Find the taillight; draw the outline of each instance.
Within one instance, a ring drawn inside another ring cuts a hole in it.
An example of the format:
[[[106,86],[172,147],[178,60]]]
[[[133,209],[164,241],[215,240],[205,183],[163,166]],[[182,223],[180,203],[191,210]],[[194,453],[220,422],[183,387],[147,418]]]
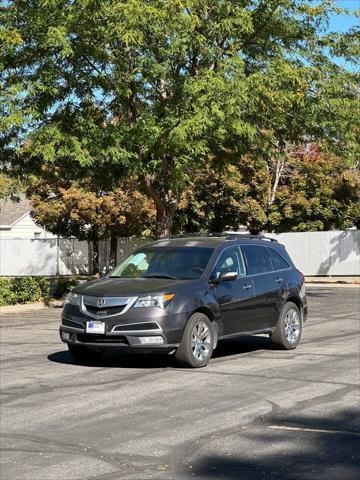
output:
[[[298,269],[298,272],[303,282],[305,282],[305,278],[304,274],[300,271]]]

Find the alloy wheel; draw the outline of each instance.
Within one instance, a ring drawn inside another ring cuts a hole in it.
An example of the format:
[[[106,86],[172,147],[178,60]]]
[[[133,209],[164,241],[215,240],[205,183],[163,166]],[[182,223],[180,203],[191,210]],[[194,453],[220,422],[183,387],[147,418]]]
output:
[[[292,344],[296,343],[298,341],[300,333],[300,317],[298,312],[294,308],[290,308],[286,314],[284,325],[285,335],[289,343]]]
[[[204,360],[209,356],[211,345],[211,333],[210,329],[206,323],[201,320],[194,325],[191,336],[191,347],[193,355],[196,359],[200,360]]]

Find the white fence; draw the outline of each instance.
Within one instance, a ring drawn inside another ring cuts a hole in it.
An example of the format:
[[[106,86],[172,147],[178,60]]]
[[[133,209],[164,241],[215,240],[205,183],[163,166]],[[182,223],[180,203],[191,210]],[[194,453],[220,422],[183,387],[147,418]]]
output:
[[[78,274],[91,274],[91,263],[92,250],[88,242],[74,239],[50,239],[0,238],[0,276],[6,276],[43,275],[48,276]],[[348,230],[345,231],[311,232],[297,233],[269,234],[284,244],[295,264],[305,275],[312,276],[360,276],[360,230]],[[132,251],[143,244],[144,240],[133,238],[118,238],[117,243],[117,257],[118,263]],[[110,242],[105,241],[100,242],[99,255],[100,269],[108,268],[110,259]]]
[[[7,238],[0,238],[0,275],[7,276],[23,276],[27,275],[38,276],[48,276],[78,274],[82,274],[86,275],[91,272],[91,251],[88,242],[74,239],[55,239]]]
[[[293,261],[299,270],[308,276],[360,276],[360,230],[346,230],[344,231],[306,232],[297,232],[278,234],[269,234],[269,236],[276,238],[280,243],[284,244]]]

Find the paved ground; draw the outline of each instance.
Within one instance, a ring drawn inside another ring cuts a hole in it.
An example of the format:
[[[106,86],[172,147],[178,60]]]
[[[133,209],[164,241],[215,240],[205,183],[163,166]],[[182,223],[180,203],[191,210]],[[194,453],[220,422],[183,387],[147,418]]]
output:
[[[2,314],[1,353],[1,409],[2,463],[0,475],[1,480],[96,479],[100,480],[181,479],[296,479],[337,480],[358,479],[360,464],[359,385],[359,344],[360,290],[356,288],[312,288],[308,290],[311,317],[306,325],[302,343],[295,351],[272,351],[267,337],[247,337],[221,345],[215,357],[204,370],[177,369],[171,358],[154,356],[128,357],[112,356],[100,366],[83,366],[74,362],[58,338],[59,310],[45,310]]]

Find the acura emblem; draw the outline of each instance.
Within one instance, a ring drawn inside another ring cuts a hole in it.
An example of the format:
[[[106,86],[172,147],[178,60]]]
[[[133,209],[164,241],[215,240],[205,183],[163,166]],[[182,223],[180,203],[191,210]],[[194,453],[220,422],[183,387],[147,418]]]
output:
[[[99,307],[103,307],[104,306],[106,302],[104,298],[100,298],[97,302],[97,306]]]

